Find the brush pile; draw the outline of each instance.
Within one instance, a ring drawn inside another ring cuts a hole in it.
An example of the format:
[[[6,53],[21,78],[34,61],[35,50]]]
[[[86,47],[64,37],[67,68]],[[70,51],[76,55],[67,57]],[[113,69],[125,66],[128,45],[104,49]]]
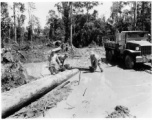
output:
[[[13,88],[15,88],[21,85],[26,84],[26,78],[27,76],[26,71],[23,66],[20,60],[23,59],[25,59],[23,55],[21,53],[14,49],[10,48],[3,48],[1,54],[1,71],[2,75],[1,78],[2,88],[2,92],[8,91]]]
[[[129,109],[123,106],[116,106],[115,109],[115,111],[108,115],[106,118],[136,118],[136,116],[134,116],[128,113],[130,112]]]

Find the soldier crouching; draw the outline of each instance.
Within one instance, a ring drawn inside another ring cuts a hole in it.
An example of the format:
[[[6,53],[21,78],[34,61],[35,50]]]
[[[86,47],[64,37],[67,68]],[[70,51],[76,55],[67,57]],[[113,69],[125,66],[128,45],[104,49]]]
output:
[[[52,51],[48,58],[49,64],[49,70],[52,75],[54,75],[58,73],[61,65],[61,63],[59,59],[57,53],[56,55],[54,51]]]
[[[100,71],[103,72],[103,68],[102,70],[100,62],[101,60],[97,54],[96,54],[92,51],[90,55],[90,63],[91,61],[90,71],[93,72],[97,69],[97,66],[99,66]]]

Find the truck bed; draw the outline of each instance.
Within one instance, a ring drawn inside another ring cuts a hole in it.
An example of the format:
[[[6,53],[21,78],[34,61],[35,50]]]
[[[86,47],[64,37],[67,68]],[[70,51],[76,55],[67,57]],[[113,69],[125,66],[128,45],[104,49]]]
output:
[[[107,48],[115,49],[119,46],[118,45],[115,41],[108,41],[104,43],[104,47]]]

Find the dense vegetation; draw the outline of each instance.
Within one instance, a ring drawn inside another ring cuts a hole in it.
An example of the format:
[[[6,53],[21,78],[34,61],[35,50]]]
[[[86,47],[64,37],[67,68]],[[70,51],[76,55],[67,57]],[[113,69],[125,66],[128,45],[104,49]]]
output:
[[[106,20],[104,15],[98,17],[98,11],[94,10],[93,13],[90,13],[90,10],[102,3],[96,2],[60,2],[55,5],[60,13],[61,16],[56,15],[55,11],[50,9],[48,13],[46,25],[42,30],[38,18],[31,13],[35,9],[34,3],[28,3],[28,9],[29,16],[25,16],[24,13],[26,9],[24,3],[13,3],[12,9],[15,8],[13,17],[9,15],[8,7],[8,3],[4,2],[1,2],[1,36],[2,40],[1,44],[3,48],[5,43],[12,43],[13,40],[20,45],[24,44],[25,42],[31,45],[35,42],[40,44],[42,43],[46,43],[58,40],[60,40],[63,42],[70,42],[70,37],[71,23],[72,25],[72,42],[75,47],[82,47],[87,46],[92,43],[98,45],[102,45],[102,37],[108,35],[114,34],[116,30],[120,31],[125,30],[145,30],[151,32],[151,2],[141,1],[136,2],[132,1],[128,2],[118,2],[113,2],[111,9],[111,16]],[[24,22],[27,17],[29,17],[29,24],[25,29],[23,26]],[[126,6],[129,6],[130,9],[125,9]],[[16,22],[14,26],[14,18]],[[72,15],[71,12],[71,7],[72,9]]]

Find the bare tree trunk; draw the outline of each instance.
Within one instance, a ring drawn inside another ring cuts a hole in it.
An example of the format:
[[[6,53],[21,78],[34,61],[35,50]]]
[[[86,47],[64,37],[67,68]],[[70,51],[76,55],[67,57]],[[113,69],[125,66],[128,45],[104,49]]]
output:
[[[32,46],[31,46],[33,50],[33,19],[31,14],[31,32],[32,30],[31,35],[31,42]]]
[[[88,21],[88,8],[87,10],[87,23]]]
[[[89,22],[88,19],[89,7],[88,9],[89,5],[88,3],[87,5],[87,22]]]
[[[31,46],[33,49],[33,20],[32,22],[33,18],[31,12],[32,12],[31,8],[32,10],[31,5],[31,3],[29,1],[28,6],[28,8],[29,18],[31,30],[31,37],[30,35],[31,39]]]
[[[17,42],[16,37],[16,20],[15,7],[15,1],[13,4],[14,16],[14,30],[15,36],[14,37],[14,41]]]
[[[137,30],[136,26],[137,18],[137,1],[135,1],[135,5],[134,16],[134,29]]]
[[[144,2],[142,2],[142,16],[144,17]],[[144,30],[144,19],[143,17],[142,20],[142,30]]]
[[[152,23],[152,11],[152,7],[151,9],[152,1],[150,6],[151,10],[151,17],[150,21],[151,21],[150,23]],[[151,44],[152,42],[152,24],[151,25]]]
[[[55,30],[54,25],[55,27],[54,23],[54,19],[53,18],[52,30],[52,42],[56,40],[54,40],[55,36]]]
[[[23,46],[24,36],[24,29],[21,34],[22,41],[21,39],[22,42],[21,43]]]
[[[71,48],[73,51],[72,38],[72,1],[70,4],[70,14],[71,24],[71,28],[70,31],[71,29],[70,34],[70,40]]]
[[[8,44],[10,44],[10,43],[11,35],[10,37],[11,31],[11,27],[9,25],[9,39]]]

